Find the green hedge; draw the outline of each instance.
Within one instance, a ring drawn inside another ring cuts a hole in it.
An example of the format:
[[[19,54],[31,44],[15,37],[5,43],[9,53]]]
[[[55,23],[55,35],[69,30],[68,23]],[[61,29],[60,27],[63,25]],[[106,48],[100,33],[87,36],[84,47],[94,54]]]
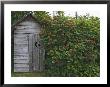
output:
[[[76,18],[67,17],[63,15],[59,15],[59,13],[56,17],[55,15],[49,24],[46,26],[44,28],[41,33],[41,37],[45,47],[46,53],[46,59],[45,61],[46,69],[45,71],[48,76],[79,76],[99,76],[100,70],[99,68],[100,64],[100,21],[98,17],[88,16],[81,16],[76,19]]]

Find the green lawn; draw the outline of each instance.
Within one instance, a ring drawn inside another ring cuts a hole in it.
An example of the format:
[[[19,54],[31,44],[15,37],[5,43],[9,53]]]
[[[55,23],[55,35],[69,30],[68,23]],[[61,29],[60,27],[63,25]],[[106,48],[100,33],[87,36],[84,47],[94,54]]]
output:
[[[12,72],[11,76],[14,77],[45,77],[45,73],[43,72]]]

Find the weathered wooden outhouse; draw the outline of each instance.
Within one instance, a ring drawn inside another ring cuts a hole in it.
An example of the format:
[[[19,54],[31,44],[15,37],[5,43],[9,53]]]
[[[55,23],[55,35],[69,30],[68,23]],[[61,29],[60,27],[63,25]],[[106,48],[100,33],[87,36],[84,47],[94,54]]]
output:
[[[22,18],[16,23],[12,26],[12,65],[15,73],[16,72],[27,72],[38,71],[42,71],[44,68],[43,59],[44,61],[45,54],[45,50],[44,50],[42,42],[41,42],[39,34],[41,30],[41,27],[38,22],[37,24],[37,19],[35,17],[34,18],[32,14],[29,14],[27,15]]]

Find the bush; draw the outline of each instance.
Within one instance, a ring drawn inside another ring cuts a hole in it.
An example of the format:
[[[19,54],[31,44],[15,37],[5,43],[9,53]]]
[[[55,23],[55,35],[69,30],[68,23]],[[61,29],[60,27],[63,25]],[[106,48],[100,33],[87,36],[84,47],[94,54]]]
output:
[[[100,29],[100,22],[98,17],[95,17],[81,16],[76,19],[74,18],[67,17],[63,15],[56,15],[58,16],[54,16],[51,24],[45,27],[45,29],[43,29],[41,33],[41,37],[45,47],[46,53],[46,58],[45,62],[46,66],[46,74],[49,76],[79,76],[77,77],[84,76],[99,76],[99,72],[100,72],[99,68],[100,62]]]

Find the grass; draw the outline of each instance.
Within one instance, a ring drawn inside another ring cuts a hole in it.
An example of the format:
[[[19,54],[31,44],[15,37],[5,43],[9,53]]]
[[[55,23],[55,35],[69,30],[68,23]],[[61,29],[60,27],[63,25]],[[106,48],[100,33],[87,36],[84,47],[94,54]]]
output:
[[[12,72],[11,75],[13,77],[45,77],[45,73],[43,72]]]

